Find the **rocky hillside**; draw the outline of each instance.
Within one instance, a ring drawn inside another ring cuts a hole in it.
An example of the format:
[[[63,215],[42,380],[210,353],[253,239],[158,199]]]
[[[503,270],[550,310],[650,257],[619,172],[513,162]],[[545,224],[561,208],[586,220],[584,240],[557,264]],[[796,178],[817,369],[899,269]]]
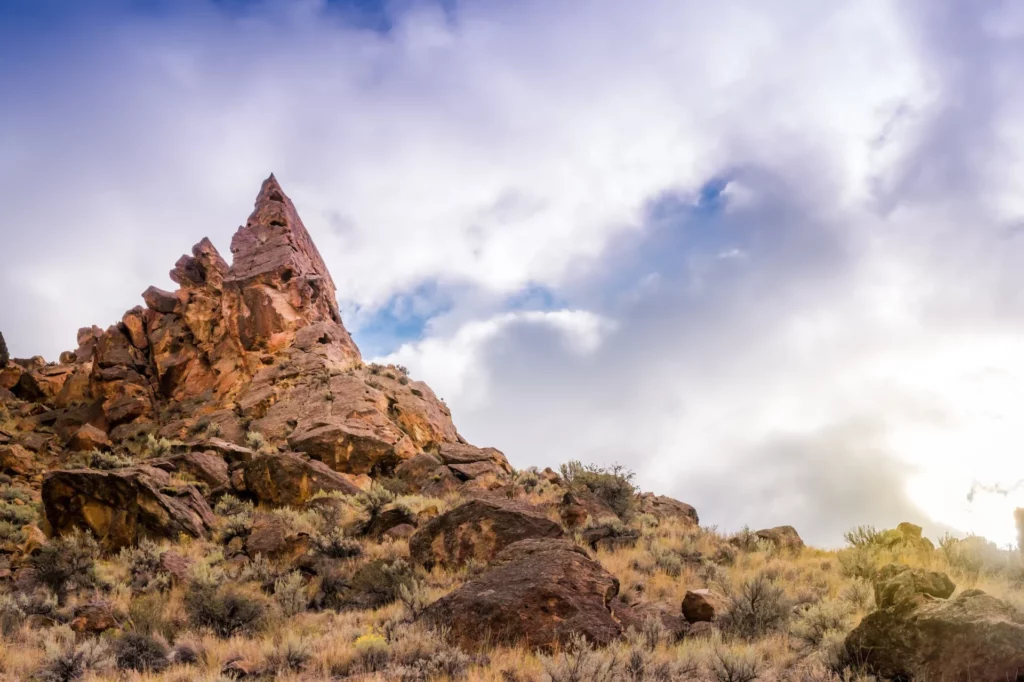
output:
[[[976,538],[931,543],[910,523],[886,532],[858,528],[840,553],[808,549],[790,526],[724,535],[700,525],[696,510],[681,501],[635,490],[629,470],[566,463],[558,470],[514,469],[499,450],[466,443],[443,402],[401,367],[365,365],[339,314],[334,283],[290,199],[271,175],[262,185],[252,214],[231,240],[231,264],[204,238],[171,271],[175,292],[150,287],[115,326],[80,330],[76,347],[51,364],[41,358],[11,359],[0,341],[0,680],[398,680],[585,681],[801,679],[1018,680],[1024,667],[1024,619],[1019,612],[1024,575],[1019,558]]]

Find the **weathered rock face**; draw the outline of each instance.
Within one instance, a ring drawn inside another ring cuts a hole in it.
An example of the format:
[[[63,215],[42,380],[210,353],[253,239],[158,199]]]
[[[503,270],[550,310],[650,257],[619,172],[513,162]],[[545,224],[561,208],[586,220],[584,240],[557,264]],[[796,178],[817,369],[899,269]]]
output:
[[[954,600],[926,599],[917,603],[904,601],[870,613],[846,639],[847,656],[883,679],[972,681],[977,682],[992,682],[1018,679],[1024,667],[1024,617],[1009,605],[979,590],[968,590]]]
[[[879,570],[874,581],[875,604],[882,609],[906,603],[920,603],[926,597],[946,599],[951,596],[955,589],[955,585],[946,574],[918,568],[913,568],[900,564],[889,564]]]
[[[581,527],[588,523],[610,518],[618,518],[614,510],[595,494],[586,490],[570,490],[564,494],[559,506],[560,517],[565,525],[571,529]]]
[[[319,491],[331,492],[336,491],[353,495],[361,493],[360,489],[343,476],[332,470],[321,462],[306,459],[294,453],[259,455],[245,465],[244,474],[245,488],[262,503],[279,506],[298,506],[303,504]]]
[[[621,636],[622,628],[612,615],[611,600],[618,594],[618,581],[571,543],[555,539],[532,539],[511,544],[497,555],[491,567],[427,608],[423,615],[424,621],[435,627],[448,628],[449,635],[459,646],[472,650],[501,643],[508,643],[548,649],[567,641],[573,633],[580,633],[598,645],[607,644]]]
[[[716,621],[728,604],[726,598],[707,589],[687,590],[681,605],[682,613],[687,622],[691,623]]]
[[[8,349],[2,333],[0,331],[0,369],[3,369],[7,365],[10,358]]]
[[[688,504],[666,496],[662,496],[651,493],[645,493],[639,496],[639,509],[641,513],[648,513],[660,519],[675,518],[695,525],[699,525],[699,517],[694,507]]]
[[[466,503],[430,520],[410,538],[409,547],[412,560],[429,568],[435,565],[450,567],[462,566],[469,561],[488,562],[502,549],[521,540],[541,538],[558,538],[564,534],[560,526],[535,509],[526,505],[477,499]]]
[[[772,528],[759,530],[755,532],[756,536],[764,540],[771,542],[781,549],[785,549],[793,551],[798,551],[805,546],[797,531],[791,526],[779,526]]]
[[[151,467],[142,466],[112,471],[76,470],[51,472],[43,479],[42,500],[47,521],[55,534],[62,534],[77,528],[90,530],[106,550],[114,550],[134,544],[142,537],[176,538],[181,532],[193,537],[205,537],[215,522],[213,512],[193,486],[171,487],[169,474]]]

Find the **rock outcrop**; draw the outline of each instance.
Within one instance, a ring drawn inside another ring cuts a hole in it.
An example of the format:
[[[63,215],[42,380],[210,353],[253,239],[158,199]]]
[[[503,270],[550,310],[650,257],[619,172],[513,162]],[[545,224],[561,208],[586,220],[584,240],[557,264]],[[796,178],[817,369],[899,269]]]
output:
[[[695,526],[699,524],[699,517],[695,508],[688,504],[672,498],[651,493],[644,493],[639,496],[639,512],[651,514],[659,519],[675,518]]]
[[[878,677],[885,679],[923,680],[935,679],[980,682],[999,682],[1018,679],[1024,667],[1024,617],[1010,605],[979,590],[967,590],[952,600],[925,597],[898,601],[867,615],[848,636],[845,644],[847,657]]]
[[[472,560],[483,563],[490,561],[502,549],[521,540],[541,538],[560,538],[563,533],[561,526],[547,518],[543,513],[527,505],[478,499],[472,500],[430,520],[411,537],[409,543],[410,555],[415,562],[428,568],[437,565],[452,568],[461,566]]]
[[[260,455],[244,466],[244,488],[262,503],[277,506],[299,506],[310,500],[317,492],[339,492],[352,495],[360,494],[360,489],[343,476],[318,461],[306,459],[294,453]]]
[[[607,644],[621,636],[622,626],[612,615],[611,602],[618,592],[618,581],[577,547],[568,541],[555,539],[528,539],[510,545],[496,555],[492,565],[484,572],[429,606],[423,613],[424,621],[435,627],[446,629],[452,640],[462,647],[471,650],[504,643],[547,649],[566,643],[575,632],[600,645]]]
[[[780,526],[756,531],[755,532],[756,536],[773,544],[780,549],[784,549],[792,551],[798,551],[805,546],[803,541],[793,526]]]
[[[216,521],[205,500],[193,486],[172,486],[168,473],[152,467],[141,466],[113,471],[77,470],[58,471],[47,474],[42,483],[42,495],[46,520],[54,533],[62,534],[77,528],[91,531],[105,550],[116,550],[133,544],[143,537],[176,539],[182,533],[196,538],[205,537]]]
[[[9,352],[4,338],[2,332],[0,332],[0,369],[5,368],[8,363],[10,359]]]

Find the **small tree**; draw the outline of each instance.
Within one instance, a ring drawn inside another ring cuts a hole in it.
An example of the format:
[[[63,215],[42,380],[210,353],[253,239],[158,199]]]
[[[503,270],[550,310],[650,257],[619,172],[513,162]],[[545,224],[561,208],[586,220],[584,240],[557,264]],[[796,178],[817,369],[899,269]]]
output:
[[[57,599],[59,605],[63,606],[70,590],[74,588],[83,588],[91,586],[95,583],[95,560],[99,552],[98,546],[90,534],[77,531],[67,536],[59,537],[43,547],[31,557],[29,562],[35,582],[51,591]]]

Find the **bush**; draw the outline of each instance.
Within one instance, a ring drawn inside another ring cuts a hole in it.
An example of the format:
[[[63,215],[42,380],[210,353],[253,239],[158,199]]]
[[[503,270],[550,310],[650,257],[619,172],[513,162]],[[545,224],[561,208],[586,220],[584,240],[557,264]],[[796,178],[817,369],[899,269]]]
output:
[[[723,617],[721,625],[723,630],[729,631],[741,637],[752,640],[780,629],[787,624],[791,608],[782,588],[767,576],[761,574],[745,581],[737,593],[730,596],[730,603]]]
[[[352,558],[360,556],[363,550],[358,541],[345,535],[344,528],[336,527],[324,532],[315,532],[310,537],[313,551],[317,554],[324,557],[338,559]]]
[[[753,682],[761,675],[761,665],[755,651],[749,648],[728,648],[720,646],[715,649],[710,662],[710,667],[713,678],[718,682]]]
[[[59,605],[63,605],[69,591],[73,589],[91,587],[95,582],[95,560],[99,552],[97,544],[89,534],[76,532],[67,536],[59,537],[43,547],[29,559],[31,574],[35,583],[50,590],[56,597]]]
[[[856,609],[866,609],[872,604],[874,595],[872,586],[866,582],[858,579],[847,585],[840,593],[840,598],[850,603]]]
[[[33,678],[37,682],[78,682],[89,672],[103,673],[114,667],[114,660],[105,641],[90,638],[77,645],[69,643],[59,648],[54,648],[49,651],[43,664]]]
[[[600,467],[596,465],[583,465],[578,461],[571,461],[560,466],[562,478],[571,489],[586,490],[594,494],[607,504],[619,517],[625,519],[634,512],[637,502],[637,487],[632,483],[636,473],[616,463],[609,467]]]
[[[882,537],[883,533],[873,526],[867,525],[862,525],[854,528],[844,534],[844,540],[852,547],[864,547],[878,545]]]
[[[190,623],[195,627],[208,628],[221,637],[228,637],[238,634],[252,634],[261,630],[266,623],[268,612],[267,600],[261,595],[256,595],[234,585],[217,588],[207,585],[192,585],[185,596],[185,607]]]
[[[274,584],[274,597],[280,606],[285,616],[293,616],[306,610],[308,606],[309,600],[306,593],[302,574],[297,571],[291,571],[285,576],[276,580]]]
[[[374,482],[369,489],[357,495],[355,499],[356,504],[362,508],[366,515],[366,517],[360,525],[360,532],[366,532],[372,525],[382,511],[395,500],[396,495],[386,488]]]
[[[355,640],[354,644],[358,657],[363,668],[367,672],[373,672],[383,669],[387,664],[391,656],[391,651],[383,636],[374,633],[362,635]]]
[[[617,682],[622,668],[621,663],[614,652],[609,650],[597,651],[583,635],[573,634],[561,653],[556,656],[541,656],[541,662],[545,673],[550,682]]]
[[[9,638],[20,628],[24,621],[26,614],[18,600],[10,595],[4,594],[0,596],[0,635],[4,638]]]
[[[70,458],[66,464],[67,468],[82,468],[102,470],[113,470],[133,466],[136,462],[131,456],[118,454],[96,450],[91,450],[90,452],[78,453]]]
[[[277,645],[267,660],[269,666],[280,673],[295,672],[301,671],[306,667],[313,656],[312,648],[308,640],[292,636]]]
[[[838,632],[845,633],[850,627],[851,608],[848,603],[832,601],[816,604],[811,606],[798,616],[791,628],[792,636],[808,645],[816,648],[820,646],[830,632]]]
[[[130,603],[128,611],[132,630],[137,634],[150,636],[159,634],[167,639],[172,639],[177,631],[177,625],[167,617],[168,601],[167,597],[160,593],[156,592],[139,596]]]
[[[151,671],[159,672],[168,666],[168,649],[166,645],[150,636],[138,633],[126,632],[113,642],[113,653],[118,668],[124,670],[133,670],[143,672]]]

